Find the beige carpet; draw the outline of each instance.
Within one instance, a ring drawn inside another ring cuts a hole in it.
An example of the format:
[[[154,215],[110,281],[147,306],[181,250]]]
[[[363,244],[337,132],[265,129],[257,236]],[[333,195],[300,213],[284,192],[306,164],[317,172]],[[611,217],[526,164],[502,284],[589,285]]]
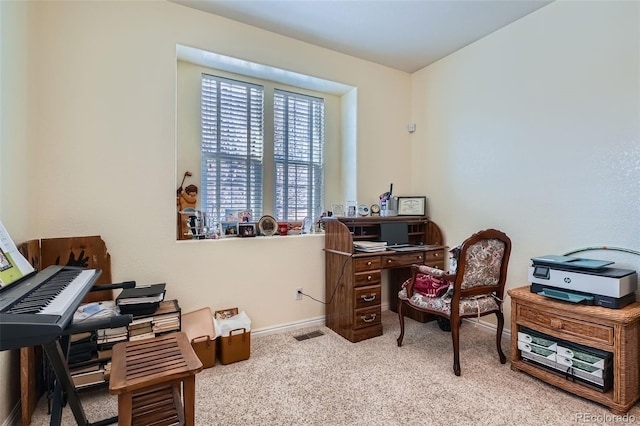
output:
[[[355,344],[348,341],[324,327],[316,327],[279,334],[252,336],[251,359],[224,366],[219,364],[197,375],[196,424],[201,425],[521,425],[567,425],[583,423],[600,424],[623,423],[604,407],[557,389],[522,373],[512,371],[508,364],[500,365],[495,348],[495,334],[479,325],[464,322],[461,331],[461,377],[456,377],[452,371],[452,353],[450,333],[442,332],[435,323],[421,324],[408,319],[404,343],[399,349],[396,344],[399,328],[397,317],[393,312],[383,312],[384,335]],[[81,393],[85,410],[91,422],[117,414],[117,399],[103,390]],[[32,422],[36,426],[48,424],[49,418],[46,413],[46,398],[42,398]],[[294,336],[319,329],[325,335],[297,342]],[[640,407],[636,404],[629,413],[631,422],[640,422]],[[68,407],[64,411],[64,425],[76,424]],[[509,358],[509,342],[503,338],[503,350]]]

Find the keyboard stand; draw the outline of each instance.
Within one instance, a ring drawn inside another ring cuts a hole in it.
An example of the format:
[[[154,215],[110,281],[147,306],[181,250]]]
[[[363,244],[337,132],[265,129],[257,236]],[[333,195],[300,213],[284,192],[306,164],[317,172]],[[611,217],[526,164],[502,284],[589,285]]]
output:
[[[62,411],[65,402],[63,399],[65,395],[75,418],[77,425],[87,426],[92,424],[88,420],[81,403],[65,361],[65,356],[62,349],[61,340],[69,341],[68,336],[64,338],[59,338],[42,346],[56,376],[56,380],[51,411],[50,425],[61,425]],[[106,423],[99,424],[110,424],[117,423],[117,416],[115,419],[111,419]]]
[[[100,319],[78,323],[72,323],[64,329],[64,334],[52,341],[42,345],[44,351],[56,376],[51,407],[50,426],[61,426],[63,406],[68,402],[78,426],[102,426],[118,423],[118,416],[116,416],[95,422],[89,422],[80,400],[77,389],[74,384],[68,367],[67,358],[70,346],[70,335],[103,328],[116,328],[126,326],[132,321],[132,315],[121,315],[113,317]],[[91,288],[91,291],[102,290],[112,288],[129,288],[135,286],[135,282],[125,282],[125,283],[106,285]]]

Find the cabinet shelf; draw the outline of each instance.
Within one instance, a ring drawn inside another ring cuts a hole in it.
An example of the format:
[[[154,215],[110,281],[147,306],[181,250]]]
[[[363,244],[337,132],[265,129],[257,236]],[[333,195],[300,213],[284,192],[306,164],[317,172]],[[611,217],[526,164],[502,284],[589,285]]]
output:
[[[567,302],[554,300],[531,292],[528,286],[508,290],[511,301],[511,369],[515,371],[522,371],[559,388],[609,407],[614,414],[623,415],[640,399],[640,364],[638,336],[640,332],[640,303],[636,302],[621,309],[610,309],[602,307],[578,305]],[[612,352],[613,358],[613,386],[611,390],[602,392],[587,385],[568,379],[564,375],[522,360],[517,344],[519,327],[525,327],[559,339],[596,349]]]

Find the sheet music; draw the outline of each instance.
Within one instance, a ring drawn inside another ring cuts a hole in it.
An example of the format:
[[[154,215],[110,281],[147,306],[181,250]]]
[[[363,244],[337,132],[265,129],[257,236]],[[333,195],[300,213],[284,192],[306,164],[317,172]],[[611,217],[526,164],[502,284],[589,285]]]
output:
[[[25,257],[20,253],[5,227],[0,220],[0,288],[4,287],[18,280],[24,276],[35,270]]]

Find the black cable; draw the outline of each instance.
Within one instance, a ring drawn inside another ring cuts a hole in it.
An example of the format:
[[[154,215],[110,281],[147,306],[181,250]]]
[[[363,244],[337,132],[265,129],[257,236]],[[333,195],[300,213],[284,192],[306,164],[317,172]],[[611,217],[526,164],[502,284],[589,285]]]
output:
[[[338,278],[337,282],[330,299],[328,302],[325,302],[317,299],[307,294],[300,291],[299,292],[300,295],[306,296],[311,299],[315,301],[326,305],[331,304],[338,288],[343,277],[345,268],[350,256],[346,256],[345,260],[341,269],[341,272]]]

